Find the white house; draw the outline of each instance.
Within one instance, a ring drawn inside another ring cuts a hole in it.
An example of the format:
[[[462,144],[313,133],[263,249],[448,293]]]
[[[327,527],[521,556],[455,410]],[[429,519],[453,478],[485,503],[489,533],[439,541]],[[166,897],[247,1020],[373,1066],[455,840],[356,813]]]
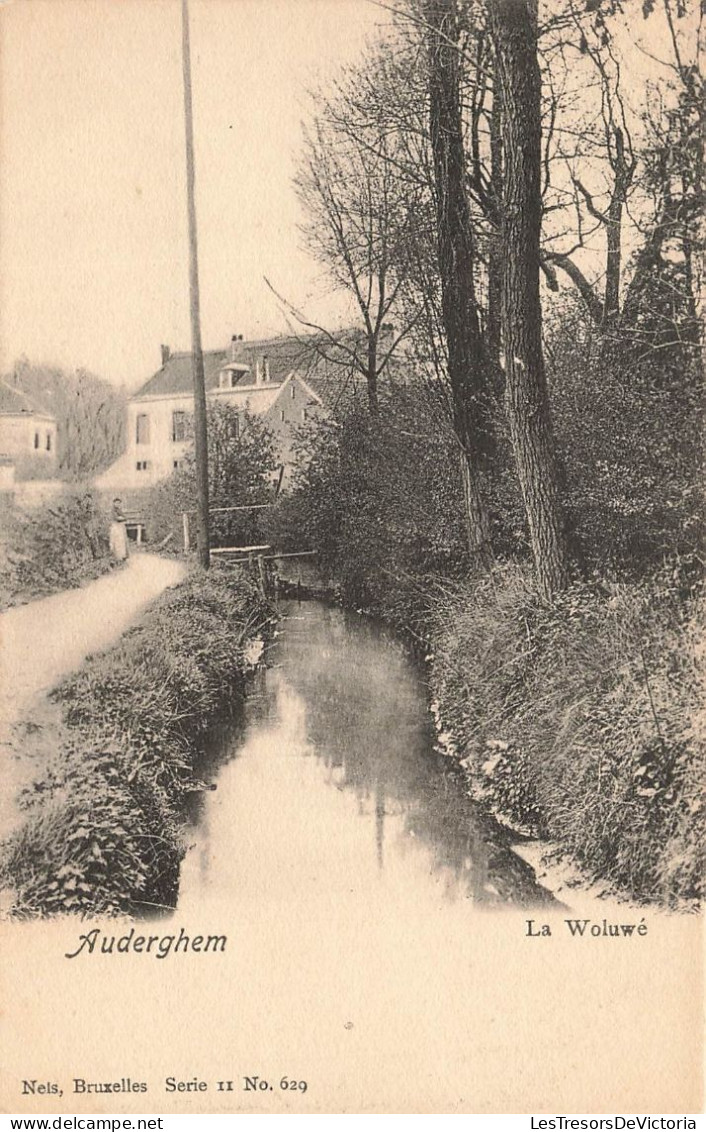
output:
[[[307,420],[329,415],[322,399],[309,382],[302,377],[297,364],[302,355],[302,345],[296,338],[284,337],[249,342],[235,335],[227,351],[209,351],[204,354],[205,385],[208,398],[235,406],[240,412],[259,416],[274,434],[282,464],[287,468],[290,464],[296,428]],[[190,446],[188,422],[193,410],[191,353],[171,353],[168,347],[162,346],[162,367],[130,398],[127,411],[127,451],[96,479],[96,486],[102,490],[131,491],[150,486],[170,475],[180,464]]]
[[[0,457],[16,465],[36,461],[40,468],[46,468],[47,474],[54,468],[56,461],[56,447],[57,425],[54,417],[35,406],[26,393],[4,381],[0,381]]]

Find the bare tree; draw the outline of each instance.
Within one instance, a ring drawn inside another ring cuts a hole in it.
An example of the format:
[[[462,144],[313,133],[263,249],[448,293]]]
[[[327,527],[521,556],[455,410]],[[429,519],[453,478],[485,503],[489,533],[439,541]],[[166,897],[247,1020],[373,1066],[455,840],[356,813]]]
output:
[[[376,415],[379,406],[378,381],[414,319],[414,314],[403,314],[400,301],[405,280],[407,256],[405,248],[414,213],[414,200],[407,191],[401,194],[386,136],[372,123],[356,132],[351,129],[351,107],[346,105],[346,94],[339,92],[339,99],[324,103],[307,135],[304,152],[295,184],[306,218],[301,228],[308,248],[323,265],[335,286],[350,293],[359,317],[360,334],[337,334],[316,324],[300,312],[292,310],[300,324],[320,334],[317,347],[329,360],[345,360],[365,378],[370,412]],[[402,322],[391,332],[391,325],[397,318]]]
[[[564,177],[557,176],[551,203],[546,201],[542,252],[544,272],[556,288],[556,267],[575,285],[606,349],[628,344],[644,297],[650,289],[666,248],[670,262],[677,253],[683,257],[683,303],[695,312],[698,304],[699,247],[698,224],[704,208],[702,183],[704,116],[703,90],[697,62],[696,9],[677,0],[646,0],[641,9],[645,21],[661,20],[664,33],[662,57],[651,56],[634,31],[629,43],[631,53],[645,52],[656,66],[659,83],[644,82],[638,91],[624,79],[625,33],[617,37],[612,23],[624,8],[613,0],[594,0],[589,4],[563,0],[558,18],[546,19],[541,41],[544,82],[556,104],[553,154],[545,153],[546,169],[564,167]],[[573,85],[573,94],[555,99],[556,87]],[[626,244],[637,249],[626,256]],[[599,270],[589,269],[597,259]]]
[[[53,367],[33,363],[23,356],[15,364],[12,382],[31,397],[38,405],[56,417],[58,428],[57,445],[58,471],[62,478],[81,480],[103,470],[120,455],[125,445],[125,413],[126,395],[124,389],[118,389],[82,368],[69,372]]]

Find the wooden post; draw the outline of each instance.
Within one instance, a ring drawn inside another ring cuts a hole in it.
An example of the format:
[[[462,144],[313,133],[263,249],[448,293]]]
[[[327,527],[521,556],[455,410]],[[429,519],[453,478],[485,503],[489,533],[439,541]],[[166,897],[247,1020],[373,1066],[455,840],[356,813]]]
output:
[[[257,555],[257,562],[259,582],[261,591],[263,597],[267,596],[266,576],[265,573],[264,560],[262,554]]]
[[[197,537],[199,562],[207,570],[210,563],[209,505],[207,426],[204,369],[200,323],[197,233],[195,198],[195,175],[188,0],[182,0],[182,49],[184,96],[189,250],[190,312],[191,320],[192,358],[192,374],[194,394],[194,435],[197,497]]]
[[[188,512],[182,512],[182,517],[183,537],[184,551],[187,552],[190,550],[190,541],[189,518]]]

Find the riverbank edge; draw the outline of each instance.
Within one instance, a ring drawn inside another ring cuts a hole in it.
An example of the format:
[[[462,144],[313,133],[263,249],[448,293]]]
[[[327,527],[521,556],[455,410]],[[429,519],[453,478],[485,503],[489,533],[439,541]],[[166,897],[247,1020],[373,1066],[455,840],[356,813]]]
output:
[[[438,750],[462,767],[470,797],[484,807],[515,839],[515,852],[534,868],[541,885],[565,901],[570,893],[585,902],[602,901],[686,913],[699,911],[703,894],[704,837],[701,831],[703,735],[695,702],[706,653],[698,647],[705,611],[698,595],[686,606],[671,576],[658,576],[642,585],[603,587],[578,582],[550,607],[538,598],[529,569],[505,563],[490,578],[458,583],[437,579],[432,598],[415,585],[371,602],[349,600],[342,585],[337,585],[338,604],[383,620],[404,636],[424,663]],[[583,795],[596,810],[591,828],[576,795],[557,822],[556,811],[581,777],[589,779]],[[578,724],[582,739],[599,729],[600,739],[587,742],[585,762],[577,737]],[[611,796],[599,797],[603,757]],[[610,832],[599,847],[596,829],[604,820]],[[649,857],[649,869],[637,878],[638,863]],[[458,612],[470,613],[459,630]],[[549,795],[550,809],[545,811],[543,793]]]
[[[38,738],[40,746],[53,748],[42,772],[19,799],[27,819],[0,847],[0,888],[5,916],[14,919],[42,918],[59,914],[139,916],[173,908],[178,892],[179,869],[185,850],[185,797],[202,787],[195,774],[207,734],[220,719],[239,717],[255,657],[257,640],[269,631],[276,613],[246,573],[215,565],[207,574],[195,567],[186,579],[163,593],[113,647],[91,657],[49,695],[60,711],[60,722]]]

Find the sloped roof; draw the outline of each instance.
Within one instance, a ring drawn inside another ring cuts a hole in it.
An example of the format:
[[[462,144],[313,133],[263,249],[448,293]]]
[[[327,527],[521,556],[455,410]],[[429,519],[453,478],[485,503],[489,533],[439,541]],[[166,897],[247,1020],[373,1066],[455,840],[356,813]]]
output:
[[[307,352],[297,338],[281,337],[250,341],[235,341],[228,350],[204,351],[204,364],[205,386],[207,391],[217,389],[219,384],[219,373],[227,364],[234,363],[249,366],[251,372],[242,376],[237,384],[250,385],[255,384],[255,368],[257,360],[267,356],[270,374],[268,384],[275,385],[282,383],[293,370],[297,368]],[[133,399],[147,397],[189,395],[192,391],[191,352],[174,353],[161,368],[133,395]]]
[[[0,381],[0,414],[7,415],[18,415],[22,414],[37,415],[54,419],[51,415],[35,405],[28,395],[18,388],[11,386],[4,381]]]
[[[174,353],[163,366],[133,395],[133,399],[151,396],[174,396],[192,393],[192,353]],[[204,368],[206,389],[210,389],[218,386],[218,375],[227,358],[224,350],[204,352]]]
[[[255,385],[256,362],[266,356],[269,367],[269,379],[264,388],[280,386],[292,372],[297,372],[330,410],[357,393],[363,393],[365,384],[362,375],[352,365],[351,352],[356,351],[360,356],[366,347],[364,337],[360,331],[349,331],[341,336],[342,345],[330,342],[324,335],[316,334],[301,336],[287,335],[257,340],[235,340],[227,350],[208,351],[203,354],[206,392],[218,389],[220,371],[229,364],[248,365],[251,371],[239,378],[234,388]],[[164,365],[133,395],[133,399],[190,395],[192,390],[191,354],[187,352],[174,353]]]

